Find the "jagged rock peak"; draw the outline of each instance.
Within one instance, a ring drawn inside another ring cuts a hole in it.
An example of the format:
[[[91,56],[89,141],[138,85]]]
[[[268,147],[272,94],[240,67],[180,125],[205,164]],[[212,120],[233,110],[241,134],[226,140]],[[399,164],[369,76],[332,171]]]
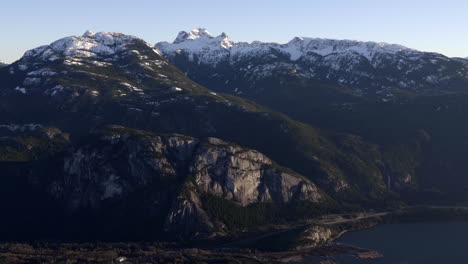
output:
[[[95,35],[95,32],[91,30],[88,30],[81,36],[86,37],[91,37]]]

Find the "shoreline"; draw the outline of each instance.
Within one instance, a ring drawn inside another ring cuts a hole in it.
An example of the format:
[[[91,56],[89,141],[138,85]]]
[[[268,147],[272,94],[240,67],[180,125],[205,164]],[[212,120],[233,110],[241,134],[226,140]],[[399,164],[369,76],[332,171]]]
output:
[[[446,207],[424,206],[412,206],[388,212],[346,214],[348,215],[328,215],[321,219],[316,219],[300,225],[292,225],[291,228],[273,232],[280,238],[288,232],[299,232],[294,239],[298,240],[303,233],[313,226],[320,226],[328,228],[336,232],[331,239],[317,246],[311,247],[306,245],[302,248],[278,251],[262,250],[253,247],[234,245],[230,248],[210,246],[204,248],[190,247],[177,247],[178,243],[146,242],[91,242],[75,243],[59,241],[55,242],[40,241],[32,242],[0,242],[0,263],[26,263],[33,260],[48,264],[65,263],[60,260],[83,260],[88,261],[80,263],[107,263],[111,260],[123,255],[134,263],[158,263],[163,260],[173,260],[194,259],[198,261],[228,261],[235,259],[255,263],[300,263],[309,259],[315,258],[319,259],[323,256],[334,257],[348,256],[352,259],[375,258],[383,257],[380,253],[373,250],[337,242],[338,239],[348,232],[369,229],[381,224],[449,221],[468,222],[468,207]],[[266,234],[262,239],[272,241],[273,235]],[[254,245],[260,241],[250,237]]]

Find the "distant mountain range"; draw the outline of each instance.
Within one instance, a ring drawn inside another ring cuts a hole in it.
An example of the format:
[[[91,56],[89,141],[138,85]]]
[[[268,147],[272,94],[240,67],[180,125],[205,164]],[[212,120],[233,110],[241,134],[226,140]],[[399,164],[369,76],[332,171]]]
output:
[[[225,34],[215,37],[199,27],[191,32],[181,32],[173,43],[158,43],[155,47],[136,37],[119,33],[87,32],[81,36],[67,37],[29,51],[19,60],[0,69],[0,167],[3,175],[0,185],[0,209],[15,208],[0,222],[0,232],[15,239],[50,236],[71,238],[128,239],[210,238],[236,236],[241,232],[265,226],[311,218],[330,212],[346,212],[364,209],[389,209],[407,203],[464,201],[468,179],[464,175],[468,168],[468,124],[465,117],[468,112],[468,68],[463,59],[449,58],[439,54],[420,52],[397,45],[382,43],[296,38],[286,44],[264,43],[234,43]],[[40,222],[24,216],[33,214],[46,221]]]
[[[286,44],[256,42],[248,43],[235,43],[224,33],[217,37],[212,36],[204,29],[198,28],[190,32],[181,31],[173,43],[162,42],[155,45],[170,60],[191,78],[209,87],[217,86],[225,92],[236,94],[248,94],[259,93],[263,82],[273,81],[279,84],[284,83],[284,77],[299,82],[317,82],[330,83],[355,96],[363,96],[387,102],[396,100],[409,94],[441,94],[464,90],[468,82],[468,67],[459,60],[435,53],[422,52],[399,45],[382,43],[296,37]],[[266,87],[264,92],[271,92]]]

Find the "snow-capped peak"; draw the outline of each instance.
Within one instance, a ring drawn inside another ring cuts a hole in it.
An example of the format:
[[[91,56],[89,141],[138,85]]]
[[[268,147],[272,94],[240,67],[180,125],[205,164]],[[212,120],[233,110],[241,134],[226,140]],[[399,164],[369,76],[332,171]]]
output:
[[[87,30],[82,36],[83,37],[91,37],[95,35],[95,32],[91,30]]]
[[[95,33],[89,30],[81,36],[71,36],[60,39],[48,45],[43,46],[27,51],[23,57],[24,60],[32,57],[37,58],[53,60],[55,58],[62,56],[80,58],[98,56],[107,56],[115,54],[118,51],[124,49],[126,45],[133,43],[136,40],[140,40],[136,37],[119,33],[103,32]]]
[[[181,31],[173,43],[163,42],[156,44],[156,48],[167,54],[182,51],[188,52],[192,56],[189,58],[193,59],[193,55],[200,57],[204,57],[203,61],[209,63],[216,63],[229,54],[230,50],[235,44],[225,33],[215,37],[203,28],[196,28],[188,33],[184,31]]]
[[[188,33],[185,31],[181,31],[176,38],[173,43],[175,44],[183,42],[187,40],[193,40],[201,38],[210,39],[214,38],[215,37],[211,34],[204,28],[197,27],[190,32]]]

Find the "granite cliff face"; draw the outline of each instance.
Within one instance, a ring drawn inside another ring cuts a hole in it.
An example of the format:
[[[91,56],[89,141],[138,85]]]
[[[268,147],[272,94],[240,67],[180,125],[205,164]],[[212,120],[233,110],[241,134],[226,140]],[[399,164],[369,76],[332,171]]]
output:
[[[201,195],[213,195],[245,207],[254,204],[263,203],[284,204],[296,201],[305,201],[318,204],[327,199],[314,183],[297,173],[285,170],[274,164],[269,158],[254,150],[248,149],[214,138],[202,140],[180,135],[165,135],[161,136],[121,127],[111,127],[89,142],[71,151],[64,159],[62,177],[57,178],[50,186],[50,193],[58,200],[63,202],[64,207],[72,213],[80,208],[101,209],[110,203],[124,204],[138,193],[142,195],[144,206],[150,214],[164,215],[164,231],[183,237],[212,236],[215,228],[222,229],[224,224],[205,213]]]
[[[271,160],[259,152],[228,144],[218,139],[213,138],[209,138],[207,142],[198,149],[192,166],[190,170],[195,177],[195,182],[199,189],[205,192],[217,195],[226,199],[238,202],[244,206],[254,203],[265,202],[287,203],[293,200],[306,200],[315,202],[319,202],[322,198],[316,186],[308,180],[297,174],[284,172],[280,169],[275,168]]]

